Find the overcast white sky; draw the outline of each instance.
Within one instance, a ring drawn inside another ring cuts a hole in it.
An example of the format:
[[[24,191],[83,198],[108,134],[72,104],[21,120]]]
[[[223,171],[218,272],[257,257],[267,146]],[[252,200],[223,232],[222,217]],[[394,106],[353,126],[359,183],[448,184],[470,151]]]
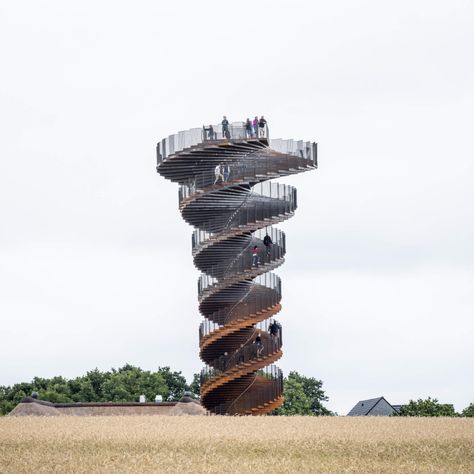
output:
[[[97,366],[105,370],[128,362],[150,370],[166,364],[190,377],[202,367],[198,357],[197,273],[191,258],[191,228],[182,221],[177,206],[177,186],[155,174],[155,142],[169,134],[219,120],[224,113],[233,121],[264,113],[272,136],[318,141],[320,169],[285,180],[298,188],[299,207],[295,217],[280,227],[287,232],[287,262],[278,271],[283,283],[284,356],[279,365],[287,372],[293,370],[322,379],[333,409],[344,415],[358,400],[383,395],[393,404],[431,395],[462,410],[474,399],[474,222],[473,217],[474,3],[469,1],[237,1],[165,1],[2,2],[0,9],[1,74],[0,79],[0,333],[0,385],[60,374],[71,378]]]

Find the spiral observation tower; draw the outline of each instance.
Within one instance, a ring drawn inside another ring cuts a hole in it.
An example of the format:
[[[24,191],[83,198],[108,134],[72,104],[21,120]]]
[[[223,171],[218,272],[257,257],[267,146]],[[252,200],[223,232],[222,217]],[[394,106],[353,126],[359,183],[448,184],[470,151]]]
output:
[[[199,328],[200,357],[206,365],[201,374],[201,404],[213,414],[267,414],[283,404],[283,378],[281,370],[273,364],[282,356],[282,326],[274,317],[281,309],[281,281],[273,270],[283,263],[286,250],[285,234],[273,226],[293,216],[297,206],[296,189],[291,186],[270,182],[274,178],[317,169],[317,143],[269,138],[268,127],[260,128],[258,134],[247,133],[243,122],[229,124],[228,131],[224,135],[220,125],[193,129],[171,135],[157,144],[157,170],[160,175],[179,184],[179,208],[185,221],[195,228],[192,238],[192,253],[195,266],[202,272],[198,282],[199,310],[204,319]]]

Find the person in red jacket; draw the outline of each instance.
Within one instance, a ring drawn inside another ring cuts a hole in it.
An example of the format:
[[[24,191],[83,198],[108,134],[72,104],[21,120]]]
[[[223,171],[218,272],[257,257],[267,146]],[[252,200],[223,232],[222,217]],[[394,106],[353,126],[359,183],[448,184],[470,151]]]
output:
[[[255,116],[255,117],[252,123],[254,132],[254,136],[257,137],[258,137],[258,133],[259,121],[258,116]]]

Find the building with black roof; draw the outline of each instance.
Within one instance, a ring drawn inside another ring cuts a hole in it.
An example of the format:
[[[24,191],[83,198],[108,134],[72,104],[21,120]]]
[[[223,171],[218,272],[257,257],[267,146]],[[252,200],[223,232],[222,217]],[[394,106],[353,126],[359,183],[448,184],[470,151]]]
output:
[[[400,407],[400,405],[391,405],[383,396],[377,398],[359,401],[350,411],[346,416],[386,416],[397,415],[400,411],[395,407]]]

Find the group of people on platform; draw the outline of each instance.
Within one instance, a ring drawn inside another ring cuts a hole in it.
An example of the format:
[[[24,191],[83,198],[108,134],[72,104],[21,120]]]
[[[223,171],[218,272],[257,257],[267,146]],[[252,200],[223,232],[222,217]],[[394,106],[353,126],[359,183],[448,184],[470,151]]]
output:
[[[245,126],[246,138],[266,137],[266,126],[267,122],[262,114],[259,120],[257,115],[252,122],[249,118],[246,119]]]
[[[245,138],[267,138],[267,132],[266,128],[267,122],[263,115],[259,119],[256,115],[252,122],[249,118],[246,119],[244,127],[245,127]],[[221,123],[222,129],[222,137],[229,140],[232,136],[230,123],[225,115]],[[218,138],[217,134],[212,125],[207,126],[209,127],[203,127],[205,135],[205,139],[210,140],[217,140]]]

